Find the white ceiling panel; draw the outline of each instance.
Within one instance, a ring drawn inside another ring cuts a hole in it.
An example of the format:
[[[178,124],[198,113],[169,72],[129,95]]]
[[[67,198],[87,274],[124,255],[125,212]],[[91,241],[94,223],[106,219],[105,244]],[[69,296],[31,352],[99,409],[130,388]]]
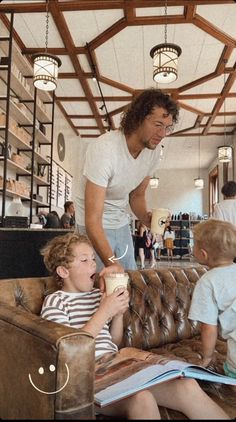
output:
[[[28,48],[41,47],[45,48],[45,44],[46,22],[45,13],[26,13],[24,14],[16,14],[14,18],[14,28],[19,34],[21,38],[24,43]],[[48,47],[64,47],[60,34],[54,21],[50,13],[49,18]]]
[[[71,31],[71,35],[75,45],[85,45],[90,42],[93,38],[97,37],[100,33],[104,31],[124,16],[123,9],[113,10],[113,13],[111,15],[110,11],[104,10],[82,11],[78,14],[73,12],[64,12],[64,16],[67,24]]]
[[[57,96],[84,96],[84,92],[81,85],[79,81],[75,79],[59,79],[58,82],[56,93]]]
[[[235,38],[236,9],[235,4],[227,4],[227,6],[223,4],[215,5],[212,8],[206,5],[200,5],[197,9],[197,13],[217,27],[222,31],[231,36]]]
[[[62,102],[63,108],[66,110],[67,114],[82,114],[91,115],[92,113],[91,109],[87,102],[70,102],[72,103],[66,102]]]

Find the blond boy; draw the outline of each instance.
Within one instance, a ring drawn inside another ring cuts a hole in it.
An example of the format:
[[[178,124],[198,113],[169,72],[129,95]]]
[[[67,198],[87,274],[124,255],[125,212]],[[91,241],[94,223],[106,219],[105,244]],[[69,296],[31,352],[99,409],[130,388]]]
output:
[[[197,283],[193,294],[192,301],[189,313],[189,319],[201,321],[201,333],[203,366],[207,366],[212,361],[219,329],[221,332],[221,336],[227,340],[227,356],[224,365],[224,371],[226,375],[236,378],[236,266],[233,262],[236,252],[236,227],[230,223],[214,219],[202,222],[195,226],[193,230],[194,240],[194,254],[199,263],[209,267],[209,271],[203,275]]]
[[[94,251],[87,237],[71,233],[65,235],[56,237],[49,241],[42,251],[46,267],[60,283],[61,289],[45,298],[41,313],[42,317],[86,331],[93,335],[95,339],[95,358],[108,353],[116,354],[123,335],[123,314],[128,309],[129,295],[127,290],[122,288],[110,295],[102,294],[100,290],[94,287],[96,267]],[[190,419],[229,419],[225,412],[205,394],[194,379],[178,379],[163,383],[151,389],[139,392],[114,404],[99,410],[102,414],[125,419],[160,419],[158,405],[181,411]],[[107,322],[111,320],[109,327]]]

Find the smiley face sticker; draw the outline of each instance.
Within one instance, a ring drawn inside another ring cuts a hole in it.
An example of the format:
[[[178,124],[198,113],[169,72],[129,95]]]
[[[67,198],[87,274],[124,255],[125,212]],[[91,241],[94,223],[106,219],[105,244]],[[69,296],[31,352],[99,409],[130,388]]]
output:
[[[57,390],[55,391],[49,392],[42,390],[36,386],[32,380],[31,374],[30,373],[28,374],[29,380],[32,385],[35,389],[41,393],[50,395],[51,394],[56,394],[61,391],[65,388],[69,380],[69,369],[67,364],[65,362],[65,366],[67,371],[67,375],[66,380],[63,386]],[[49,367],[49,371],[52,372],[54,372],[56,368],[55,367],[55,366],[51,364]],[[41,366],[38,370],[39,374],[42,375],[44,374],[44,368],[42,367]]]

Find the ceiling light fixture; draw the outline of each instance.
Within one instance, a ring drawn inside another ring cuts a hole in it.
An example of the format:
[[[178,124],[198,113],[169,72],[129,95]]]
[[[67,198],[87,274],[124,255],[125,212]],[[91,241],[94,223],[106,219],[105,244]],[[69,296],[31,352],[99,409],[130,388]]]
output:
[[[175,44],[167,43],[167,0],[165,0],[165,17],[166,19],[164,27],[164,43],[157,45],[151,49],[150,54],[153,59],[153,78],[155,82],[160,83],[170,83],[175,81],[178,76],[177,72],[178,64],[178,58],[181,54],[182,51],[180,47]]]
[[[151,189],[156,188],[157,188],[159,184],[159,178],[158,178],[154,176],[150,179],[149,184]]]
[[[200,161],[200,128],[199,128],[198,145],[198,177],[194,179],[194,184],[196,189],[203,189],[204,187],[204,178],[203,180],[200,176],[200,168],[201,170]]]
[[[56,89],[57,85],[58,69],[61,65],[61,60],[56,56],[47,53],[48,43],[49,21],[49,13],[48,6],[49,0],[46,0],[46,23],[45,46],[45,53],[33,54],[34,68],[34,86],[39,89],[46,91],[51,91]]]
[[[232,159],[232,147],[226,145],[226,96],[225,94],[224,103],[224,145],[218,147],[218,158],[220,162],[225,163],[230,162]],[[224,67],[224,84],[223,89],[225,88],[226,78],[226,65],[227,61],[225,58],[224,62],[225,66]]]

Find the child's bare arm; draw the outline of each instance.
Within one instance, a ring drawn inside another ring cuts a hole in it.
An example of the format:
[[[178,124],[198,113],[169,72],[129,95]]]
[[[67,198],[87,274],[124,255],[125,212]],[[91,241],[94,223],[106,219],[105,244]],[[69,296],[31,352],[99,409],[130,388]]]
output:
[[[201,323],[201,339],[202,343],[203,361],[201,365],[206,366],[211,362],[215,348],[217,338],[218,334],[218,328],[216,325],[212,325],[203,323]]]

